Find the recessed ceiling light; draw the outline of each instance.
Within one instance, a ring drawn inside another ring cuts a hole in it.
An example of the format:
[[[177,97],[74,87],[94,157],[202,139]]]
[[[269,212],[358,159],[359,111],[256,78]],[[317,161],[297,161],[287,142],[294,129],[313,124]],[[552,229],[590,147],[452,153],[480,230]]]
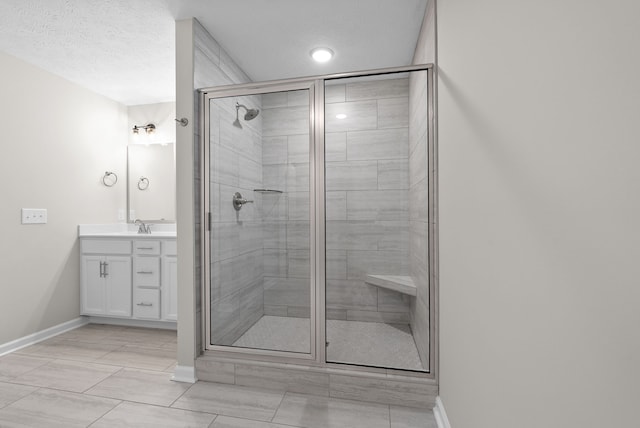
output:
[[[340,113],[336,115],[336,118],[339,119],[344,119],[348,116],[347,115],[343,113]]]
[[[321,47],[313,49],[310,53],[310,54],[315,61],[320,62],[325,62],[329,61],[332,57],[334,53],[331,49],[322,47]]]

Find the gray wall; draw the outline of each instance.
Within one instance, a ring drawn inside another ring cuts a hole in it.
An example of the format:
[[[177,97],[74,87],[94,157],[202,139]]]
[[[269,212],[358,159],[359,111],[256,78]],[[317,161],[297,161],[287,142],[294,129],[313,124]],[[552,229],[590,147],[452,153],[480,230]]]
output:
[[[409,223],[408,198],[409,108],[409,79],[403,78],[371,81],[352,81],[348,83],[326,86],[326,136],[327,286],[326,297],[327,319],[409,323],[409,296],[363,283],[367,274],[409,275],[408,229]],[[342,120],[335,118],[338,113],[347,113],[347,118]]]
[[[507,0],[438,2],[438,111],[440,198],[440,395],[453,428],[559,428],[638,427],[640,336],[640,286],[640,205],[639,82],[640,1],[611,0],[516,2]]]
[[[2,207],[0,211],[0,227],[3,243],[0,247],[0,271],[2,275],[0,290],[0,345],[79,317],[79,254],[76,225],[83,223],[112,223],[117,221],[118,209],[126,208],[126,182],[127,108],[120,104],[6,54],[0,52],[0,67],[3,77],[0,81],[0,115],[3,119],[2,136],[4,152],[0,159]],[[47,208],[49,223],[42,225],[21,225],[21,208]],[[101,180],[106,170],[115,172],[119,179],[114,187],[105,187]]]
[[[309,95],[307,90],[266,94],[262,95],[263,139],[263,184],[259,187],[284,191],[282,194],[262,194],[262,215],[264,223],[265,313],[269,315],[309,318],[310,314],[310,295],[309,238],[310,233],[309,210]]]

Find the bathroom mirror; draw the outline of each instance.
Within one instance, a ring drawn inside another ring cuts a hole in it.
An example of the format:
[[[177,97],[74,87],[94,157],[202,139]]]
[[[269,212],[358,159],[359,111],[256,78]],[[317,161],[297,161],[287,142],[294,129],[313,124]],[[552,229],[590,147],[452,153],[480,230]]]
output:
[[[159,222],[175,222],[176,214],[175,151],[175,144],[128,145],[128,161],[127,186],[129,222],[139,219],[146,221]]]

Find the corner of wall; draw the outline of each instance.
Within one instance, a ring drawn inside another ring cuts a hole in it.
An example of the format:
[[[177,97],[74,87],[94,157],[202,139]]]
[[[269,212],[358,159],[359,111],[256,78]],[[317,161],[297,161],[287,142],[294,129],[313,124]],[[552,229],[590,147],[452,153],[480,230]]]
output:
[[[193,89],[194,69],[194,18],[176,21],[176,116],[188,118],[189,122],[186,127],[176,127],[176,178],[177,210],[176,214],[177,226],[178,268],[178,366],[193,367],[197,353],[196,344],[196,320],[194,291],[195,285],[195,261],[194,244],[195,240],[194,188],[193,180],[194,174],[194,108],[195,98]]]

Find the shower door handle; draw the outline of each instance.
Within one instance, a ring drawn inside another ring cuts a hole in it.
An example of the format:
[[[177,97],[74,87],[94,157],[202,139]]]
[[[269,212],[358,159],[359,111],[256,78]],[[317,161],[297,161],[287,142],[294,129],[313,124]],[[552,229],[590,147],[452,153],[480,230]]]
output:
[[[242,197],[242,195],[238,192],[236,192],[233,196],[233,205],[235,210],[238,211],[242,208],[243,205],[248,203],[252,203],[255,201],[251,200],[248,200]]]

